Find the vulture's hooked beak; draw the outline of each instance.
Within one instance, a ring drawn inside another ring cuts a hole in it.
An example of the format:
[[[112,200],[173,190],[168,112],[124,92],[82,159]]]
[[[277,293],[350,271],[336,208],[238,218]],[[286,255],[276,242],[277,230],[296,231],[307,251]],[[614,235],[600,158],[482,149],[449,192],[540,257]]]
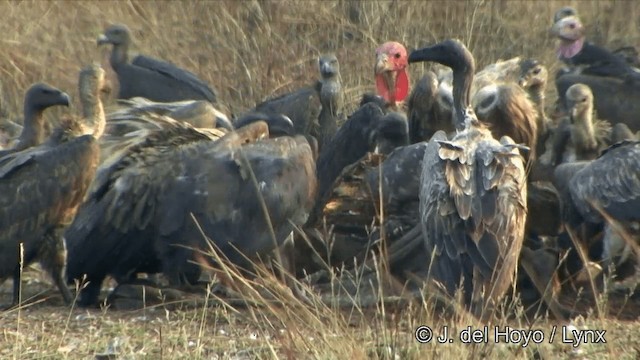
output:
[[[432,47],[427,47],[415,50],[410,53],[408,59],[408,63],[412,63],[430,61],[434,61],[432,51]]]
[[[70,106],[71,101],[70,97],[67,93],[63,92],[61,92],[60,97],[60,102],[58,103],[59,105]]]
[[[383,53],[376,55],[376,62],[374,71],[376,75],[379,75],[384,73],[385,72],[389,72],[393,70],[393,65],[389,62],[388,55],[384,53]]]
[[[104,45],[102,44],[107,44],[111,42],[109,38],[106,35],[102,34],[97,38],[97,46]]]

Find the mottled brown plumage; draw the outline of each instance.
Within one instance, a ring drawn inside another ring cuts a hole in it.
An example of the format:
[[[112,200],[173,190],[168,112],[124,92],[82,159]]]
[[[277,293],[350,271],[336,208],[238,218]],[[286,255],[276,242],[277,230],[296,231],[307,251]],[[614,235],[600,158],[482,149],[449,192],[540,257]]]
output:
[[[19,300],[20,268],[21,258],[24,266],[37,259],[49,273],[59,288],[66,302],[72,302],[72,297],[62,278],[64,266],[64,246],[61,236],[64,227],[71,222],[93,178],[99,159],[99,148],[97,139],[104,128],[104,112],[86,120],[93,129],[93,135],[83,135],[83,127],[73,119],[64,120],[44,144],[6,155],[0,159],[0,243],[0,280],[13,274],[14,286],[13,304]],[[91,104],[101,107],[98,95],[104,80],[104,72],[99,67],[91,66],[82,70],[79,81],[80,93],[86,115],[92,110],[85,108]],[[20,249],[21,243],[24,250],[22,259]]]

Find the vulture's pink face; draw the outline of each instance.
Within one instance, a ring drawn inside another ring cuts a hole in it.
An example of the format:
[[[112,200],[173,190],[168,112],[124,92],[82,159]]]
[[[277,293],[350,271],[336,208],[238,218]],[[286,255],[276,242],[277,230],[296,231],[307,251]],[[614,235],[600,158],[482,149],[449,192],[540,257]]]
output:
[[[376,59],[375,70],[376,84],[378,95],[382,96],[386,101],[393,105],[404,100],[408,94],[409,86],[409,78],[406,70],[408,63],[408,58],[407,51],[403,45],[397,42],[386,42],[376,49]]]

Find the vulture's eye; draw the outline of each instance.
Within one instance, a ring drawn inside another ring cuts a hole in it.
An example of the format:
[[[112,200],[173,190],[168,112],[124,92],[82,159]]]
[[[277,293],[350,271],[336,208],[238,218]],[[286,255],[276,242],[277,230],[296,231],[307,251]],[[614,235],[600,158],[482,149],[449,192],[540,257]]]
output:
[[[584,98],[583,97],[581,101],[583,102],[586,102],[587,100],[587,98],[585,97]]]
[[[533,72],[534,75],[538,75],[541,71],[541,70],[540,68],[536,68]]]
[[[395,56],[396,59],[399,59],[401,55],[399,54],[401,53],[396,53]]]
[[[571,29],[575,29],[576,25],[572,23],[572,24],[569,25],[570,30]]]

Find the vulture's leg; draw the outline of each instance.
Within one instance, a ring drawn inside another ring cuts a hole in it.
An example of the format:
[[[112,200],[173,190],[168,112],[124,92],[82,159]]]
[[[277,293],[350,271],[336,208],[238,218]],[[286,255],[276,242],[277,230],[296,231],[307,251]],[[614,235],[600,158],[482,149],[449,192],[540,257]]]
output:
[[[482,322],[488,322],[493,316],[494,307],[493,306],[493,297],[491,296],[492,288],[495,284],[489,278],[488,280],[483,277],[480,270],[476,267],[473,268],[473,291],[471,299],[471,313]]]
[[[66,305],[70,305],[73,301],[73,297],[63,278],[64,277],[66,260],[66,250],[62,235],[63,228],[59,227],[51,231],[44,235],[44,241],[39,254],[40,262],[41,266],[46,270],[60,291]]]
[[[296,297],[304,302],[310,302],[304,291],[296,280],[294,276],[296,272],[295,265],[295,251],[294,234],[292,231],[291,233],[284,242],[277,250],[280,254],[276,258],[280,260],[280,264],[273,267],[279,274],[280,278],[286,283]]]

